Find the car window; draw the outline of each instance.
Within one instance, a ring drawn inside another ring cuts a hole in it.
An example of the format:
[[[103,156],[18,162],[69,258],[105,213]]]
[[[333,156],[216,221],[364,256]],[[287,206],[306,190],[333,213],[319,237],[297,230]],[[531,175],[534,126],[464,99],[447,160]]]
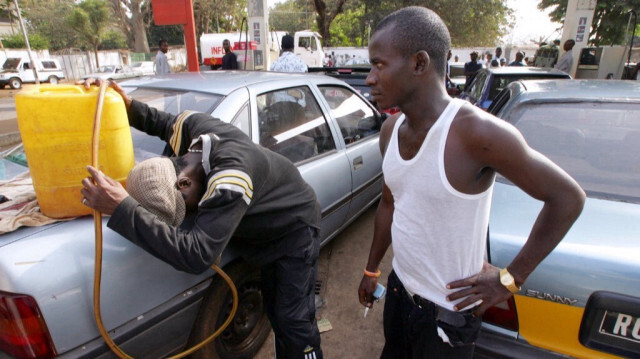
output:
[[[519,80],[539,80],[547,78],[552,78],[556,79],[563,78],[568,78],[568,76],[559,75],[546,75],[548,76],[540,75],[533,75],[529,76],[517,75],[508,76],[502,75],[494,75],[494,78],[492,82],[488,98],[489,100],[493,100],[506,86],[512,82]]]
[[[483,88],[484,88],[485,83],[487,75],[486,73],[482,72],[478,72],[475,77],[472,83],[468,92],[469,93],[471,98],[477,101],[481,98]]]
[[[161,111],[167,112],[176,115],[184,111],[189,110],[211,114],[214,109],[223,97],[219,95],[206,93],[186,91],[176,91],[152,89],[138,88],[128,94],[135,99],[144,103]]]
[[[55,63],[56,62],[50,61],[41,61],[43,68],[48,69],[56,69],[57,67]]]
[[[375,113],[362,99],[349,89],[337,86],[321,86],[320,91],[330,106],[332,115],[336,120],[339,126],[345,142],[348,145],[355,143],[368,137],[378,134],[380,130],[380,122]]]
[[[309,48],[311,38],[309,37],[299,37],[298,44],[299,47],[302,48]]]
[[[502,108],[511,97],[511,91],[508,89],[506,89],[502,91],[495,97],[495,99],[487,109],[487,112],[492,113],[490,114],[496,115]]]
[[[507,119],[521,131],[530,146],[544,154],[575,178],[591,197],[595,197],[638,202],[640,198],[640,123],[640,104],[617,103],[581,102],[579,103],[549,103],[524,105]]]
[[[246,102],[241,109],[231,121],[230,123],[240,129],[245,133],[250,136],[250,123],[249,104],[250,103]]]
[[[326,120],[320,108],[313,95],[307,87],[296,87],[265,93],[257,96],[259,131],[260,144],[288,158],[294,163],[302,161],[335,149],[335,143]]]

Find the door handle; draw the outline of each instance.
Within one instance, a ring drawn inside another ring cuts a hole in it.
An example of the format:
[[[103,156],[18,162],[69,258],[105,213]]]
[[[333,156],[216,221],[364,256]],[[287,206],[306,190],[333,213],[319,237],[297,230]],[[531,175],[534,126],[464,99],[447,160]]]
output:
[[[361,167],[363,166],[363,160],[362,156],[357,156],[353,161],[353,170],[356,171]]]

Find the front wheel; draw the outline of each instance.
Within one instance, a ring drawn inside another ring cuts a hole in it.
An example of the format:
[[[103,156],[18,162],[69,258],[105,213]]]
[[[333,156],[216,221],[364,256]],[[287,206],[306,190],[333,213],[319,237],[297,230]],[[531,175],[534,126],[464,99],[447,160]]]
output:
[[[12,89],[20,89],[22,85],[22,81],[18,78],[12,78],[9,80],[9,84]]]
[[[51,76],[48,78],[48,82],[51,84],[55,84],[54,85],[59,83],[59,79],[55,76]]]
[[[262,296],[260,289],[260,273],[258,269],[244,262],[240,262],[223,268],[235,284],[238,292],[238,308],[234,319],[223,333],[211,343],[194,353],[191,357],[195,359],[214,359],[218,358],[233,359],[252,359],[259,350],[269,334],[271,327],[263,307]],[[232,308],[232,294],[226,282],[220,277],[216,276],[202,302],[199,314],[190,337],[190,347],[199,343],[210,335],[222,325],[227,318]]]

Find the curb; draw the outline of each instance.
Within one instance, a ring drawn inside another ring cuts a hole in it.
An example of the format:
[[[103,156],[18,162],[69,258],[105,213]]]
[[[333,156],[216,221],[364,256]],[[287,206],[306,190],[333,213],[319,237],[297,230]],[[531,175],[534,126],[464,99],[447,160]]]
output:
[[[0,134],[0,146],[6,146],[19,143],[21,140],[20,132],[10,132],[12,133]]]

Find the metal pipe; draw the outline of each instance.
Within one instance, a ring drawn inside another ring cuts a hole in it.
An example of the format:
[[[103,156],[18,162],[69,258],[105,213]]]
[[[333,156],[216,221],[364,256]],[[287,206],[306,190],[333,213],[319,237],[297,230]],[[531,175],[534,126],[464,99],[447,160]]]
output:
[[[40,83],[37,72],[37,66],[35,62],[33,57],[28,39],[27,33],[24,24],[20,9],[18,5],[18,1],[14,0],[14,5],[18,14],[19,22],[23,35],[28,54],[31,64],[32,70],[34,74],[35,84],[39,85]]]

